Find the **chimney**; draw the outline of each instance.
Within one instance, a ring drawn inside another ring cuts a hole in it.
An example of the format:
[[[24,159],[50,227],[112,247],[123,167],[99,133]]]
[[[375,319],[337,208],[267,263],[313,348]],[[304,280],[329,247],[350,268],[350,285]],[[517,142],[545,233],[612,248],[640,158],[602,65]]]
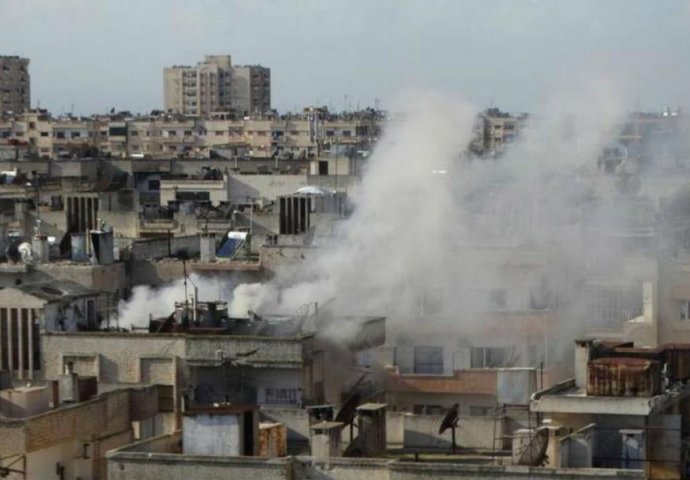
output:
[[[86,245],[86,235],[82,233],[70,233],[71,253],[71,260],[74,262],[88,262],[88,255]]]
[[[65,370],[64,374],[60,376],[58,381],[59,385],[58,387],[59,391],[59,404],[70,403],[74,403],[78,402],[79,396],[79,392],[78,375],[73,370],[73,362],[68,362],[65,366]]]
[[[14,200],[14,213],[16,221],[23,222],[25,218],[27,211],[27,203],[19,200]]]
[[[323,405],[317,405],[306,407],[306,411],[308,416],[310,426],[324,421],[332,421],[334,417],[334,406],[329,404]]]
[[[313,464],[329,465],[329,458],[342,456],[342,447],[341,434],[344,424],[341,422],[332,422],[324,421],[310,426],[312,442],[311,448],[312,450]]]
[[[580,340],[575,340],[575,384],[578,389],[585,390],[587,386],[588,364],[590,360],[593,343],[593,339],[584,339]]]
[[[32,249],[34,261],[38,264],[43,264],[49,262],[49,245],[47,236],[43,235],[36,235],[32,240]]]
[[[200,261],[206,263],[215,261],[216,255],[216,241],[215,234],[206,232],[200,235]]]
[[[654,308],[653,299],[653,283],[650,281],[645,281],[642,286],[643,288],[643,317],[646,322],[652,323],[653,321]]]
[[[109,265],[114,263],[114,251],[113,234],[112,230],[107,231],[101,230],[91,231],[91,240],[93,248],[95,264],[104,265]]]
[[[358,429],[358,436],[361,441],[362,448],[366,456],[375,457],[380,457],[385,456],[387,440],[386,437],[386,410],[387,404],[377,403],[367,403],[357,407]]]

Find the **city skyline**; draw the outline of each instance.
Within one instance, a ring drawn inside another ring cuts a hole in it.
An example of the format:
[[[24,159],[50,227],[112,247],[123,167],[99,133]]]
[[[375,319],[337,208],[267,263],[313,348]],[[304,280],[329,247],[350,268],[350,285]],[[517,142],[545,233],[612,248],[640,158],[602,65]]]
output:
[[[68,113],[85,114],[104,112],[112,108],[142,113],[163,107],[163,67],[195,63],[206,54],[230,54],[238,64],[261,65],[272,69],[272,105],[280,112],[300,110],[305,105],[325,105],[336,111],[379,105],[386,109],[394,99],[424,91],[440,91],[462,96],[479,107],[497,106],[510,111],[538,111],[545,97],[578,75],[593,73],[624,87],[629,109],[652,110],[690,106],[690,94],[684,86],[690,79],[690,66],[683,58],[681,46],[690,42],[690,4],[686,2],[496,2],[438,2],[433,9],[421,2],[336,2],[325,4],[313,1],[257,3],[203,1],[190,4],[179,2],[104,2],[96,4],[82,0],[16,2],[0,0],[0,40],[5,55],[19,55],[31,59],[32,107],[46,108],[56,114]],[[277,32],[283,34],[280,43],[275,40]]]

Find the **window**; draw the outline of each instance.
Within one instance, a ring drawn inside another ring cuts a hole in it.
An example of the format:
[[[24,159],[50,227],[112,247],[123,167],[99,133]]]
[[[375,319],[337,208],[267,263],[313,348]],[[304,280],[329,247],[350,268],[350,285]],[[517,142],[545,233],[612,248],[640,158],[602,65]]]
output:
[[[40,136],[43,137],[47,137],[49,136],[49,132],[40,132]]]
[[[509,362],[507,349],[503,348],[477,347],[478,348],[471,348],[471,368],[493,368],[509,366]]]
[[[299,389],[295,388],[265,388],[265,403],[270,404],[297,404],[300,400]]]
[[[678,302],[679,306],[679,319],[682,321],[686,321],[690,320],[690,300],[682,300]]]
[[[80,132],[71,132],[71,138],[79,138],[80,136]]]
[[[351,135],[351,131],[349,130],[346,130],[342,131],[342,136],[345,137],[350,137]]]
[[[150,180],[148,180],[148,190],[151,191],[159,191],[160,189],[160,180],[154,179]]]
[[[414,347],[414,373],[419,374],[443,374],[443,351],[442,347]]]
[[[110,126],[108,130],[109,136],[113,137],[116,136],[120,136],[125,137],[127,134],[127,127],[125,126]]]

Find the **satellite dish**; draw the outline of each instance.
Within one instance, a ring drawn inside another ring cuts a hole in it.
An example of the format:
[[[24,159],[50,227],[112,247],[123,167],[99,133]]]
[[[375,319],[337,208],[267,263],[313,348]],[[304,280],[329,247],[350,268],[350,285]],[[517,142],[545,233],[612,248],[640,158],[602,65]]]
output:
[[[456,403],[450,407],[446,413],[442,422],[439,429],[439,434],[443,434],[447,430],[451,428],[455,428],[457,426],[459,406],[459,403]]]
[[[545,463],[546,455],[546,451],[548,444],[549,433],[547,427],[541,427],[536,430],[536,433],[529,443],[521,453],[518,461],[518,465],[537,466],[541,466]]]
[[[458,422],[459,403],[456,403],[449,408],[444,417],[439,428],[439,435],[450,429],[452,433],[452,453],[455,453],[457,448],[455,435]]]

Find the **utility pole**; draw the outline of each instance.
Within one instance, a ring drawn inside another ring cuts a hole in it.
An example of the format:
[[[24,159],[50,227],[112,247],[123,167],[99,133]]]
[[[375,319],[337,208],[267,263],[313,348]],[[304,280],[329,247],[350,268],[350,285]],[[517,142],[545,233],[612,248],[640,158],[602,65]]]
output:
[[[334,189],[337,194],[338,184],[338,153],[339,141],[340,140],[336,139],[335,160],[335,187]]]

